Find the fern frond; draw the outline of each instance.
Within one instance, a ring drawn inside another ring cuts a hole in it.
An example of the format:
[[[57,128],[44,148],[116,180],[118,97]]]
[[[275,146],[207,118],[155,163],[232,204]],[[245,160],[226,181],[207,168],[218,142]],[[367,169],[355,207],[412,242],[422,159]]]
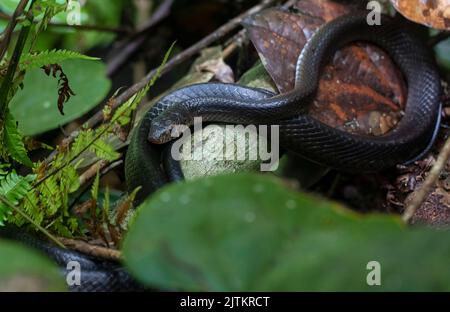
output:
[[[4,170],[7,169],[10,167],[10,164],[0,164],[0,181],[2,178],[2,176],[4,176],[8,174],[8,171]]]
[[[99,58],[91,57],[73,51],[63,50],[58,50],[47,50],[42,52],[36,53],[29,53],[22,55],[20,62],[20,66],[21,70],[27,70],[33,68],[40,68],[46,65],[53,64],[58,64],[66,60],[72,59],[87,60],[99,60]]]
[[[101,139],[98,139],[91,145],[90,149],[95,153],[98,158],[108,161],[113,161],[119,158],[120,157],[120,153],[116,152],[114,148],[110,145]]]
[[[23,202],[23,206],[24,212],[26,212],[36,223],[40,225],[43,222],[44,218],[44,211],[38,207],[41,207],[40,202],[40,193],[33,191],[32,191],[28,193]],[[22,224],[26,222],[26,220],[18,216],[15,218],[17,226],[21,224],[17,224],[18,222]]]
[[[99,180],[100,175],[98,170],[94,181],[91,188],[91,192],[92,200],[93,198],[96,202],[98,200],[99,184]]]
[[[79,177],[76,169],[77,165],[76,164],[74,165],[69,165],[64,168],[61,172],[60,178],[60,182],[59,182],[61,186],[60,191],[63,192],[70,194],[77,191],[80,185],[79,182]]]
[[[61,194],[57,181],[55,177],[51,177],[42,184],[40,188],[41,194],[41,198],[43,203],[46,207],[46,214],[49,216],[53,216],[63,204],[63,198],[64,194]]]
[[[75,140],[71,147],[69,152],[66,156],[66,158],[72,159],[79,155],[91,144],[94,139],[94,133],[92,129],[87,129],[82,131],[81,131]]]
[[[128,124],[131,120],[131,113],[135,110],[137,106],[142,100],[159,77],[174,47],[175,41],[168,50],[165,55],[161,64],[158,68],[156,73],[149,82],[143,89],[138,92],[127,101],[118,108],[113,115],[112,122],[116,122],[123,126]]]
[[[8,110],[5,117],[4,128],[4,142],[6,146],[8,152],[12,158],[20,163],[29,167],[33,166],[32,162],[29,158],[23,141],[23,137],[19,131],[17,127],[17,123],[15,119],[11,113]]]
[[[20,176],[14,171],[7,175],[3,176],[0,180],[0,195],[7,199],[11,204],[15,205],[19,204],[19,201],[23,199],[31,189],[31,182],[35,180],[36,176],[31,175],[24,177]],[[3,223],[8,217],[12,212],[10,208],[4,204],[0,202],[0,225],[3,225]]]

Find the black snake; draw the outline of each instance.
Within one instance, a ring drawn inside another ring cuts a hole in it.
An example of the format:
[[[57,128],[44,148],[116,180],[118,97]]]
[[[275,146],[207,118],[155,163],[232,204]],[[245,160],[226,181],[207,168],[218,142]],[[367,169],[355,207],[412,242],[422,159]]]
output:
[[[137,203],[141,202],[157,189],[171,181],[184,178],[179,165],[171,160],[165,151],[170,147],[171,131],[175,125],[192,125],[193,117],[202,117],[205,122],[219,122],[245,124],[280,125],[280,146],[314,161],[336,169],[348,171],[375,171],[412,161],[424,155],[433,142],[440,124],[441,105],[440,100],[440,80],[433,56],[427,47],[387,16],[383,16],[381,25],[369,26],[366,20],[367,13],[361,12],[342,16],[322,26],[307,43],[298,59],[295,89],[287,93],[277,95],[261,89],[245,87],[234,84],[210,83],[193,85],[176,90],[159,100],[146,114],[134,130],[126,158],[125,169],[127,186],[130,191],[140,186]],[[396,128],[385,135],[379,137],[356,135],[327,126],[307,114],[308,106],[315,96],[322,67],[339,48],[354,41],[363,41],[375,44],[385,50],[397,65],[403,74],[408,86],[407,104],[403,117]],[[85,290],[124,289],[139,288],[132,279],[115,264],[98,263],[80,254],[45,246],[38,247],[63,263],[74,257],[85,257],[88,270],[94,279],[85,279]],[[35,246],[39,243],[28,237],[24,240]]]

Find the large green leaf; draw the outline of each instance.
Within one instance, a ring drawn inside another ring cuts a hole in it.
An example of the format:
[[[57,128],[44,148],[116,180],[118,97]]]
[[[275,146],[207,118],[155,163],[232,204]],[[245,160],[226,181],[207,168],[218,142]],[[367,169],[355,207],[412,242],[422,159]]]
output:
[[[1,8],[3,12],[4,11],[9,14],[12,14],[16,8],[20,1],[21,0],[2,0],[0,4],[0,10]]]
[[[124,253],[127,265],[136,277],[146,284],[164,289],[231,291],[242,291],[357,290],[450,290],[450,271],[447,266],[450,255],[450,233],[406,229],[396,217],[376,215],[365,216],[352,212],[337,204],[291,190],[279,180],[272,177],[255,175],[233,175],[214,177],[170,186],[158,192],[138,208],[138,212],[124,243]],[[366,279],[369,272],[367,266],[370,261],[378,261],[381,266],[381,286],[369,286]]]
[[[15,243],[4,240],[0,240],[0,291],[63,291],[67,289],[65,285],[64,279],[57,267],[44,257],[38,253]]]
[[[75,60],[69,60],[61,63],[62,67],[68,78],[71,88],[76,94],[65,104],[64,108],[65,116],[60,115],[57,107],[58,93],[57,79],[46,76],[42,69],[33,69],[27,72],[24,83],[24,89],[19,91],[15,96],[10,104],[10,109],[19,123],[19,128],[24,135],[35,135],[58,127],[81,116],[89,111],[103,100],[110,89],[111,84],[105,73],[105,67],[103,63],[95,61]]]
[[[435,47],[435,53],[436,51],[438,61],[442,67],[443,66],[447,71],[448,72],[450,72],[450,38],[446,40],[441,42]]]

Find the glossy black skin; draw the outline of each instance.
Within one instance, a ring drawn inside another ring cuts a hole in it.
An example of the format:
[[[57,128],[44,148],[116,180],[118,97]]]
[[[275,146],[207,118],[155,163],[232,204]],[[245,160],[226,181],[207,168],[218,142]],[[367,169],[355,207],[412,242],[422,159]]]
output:
[[[97,259],[76,251],[61,248],[51,243],[39,238],[13,226],[0,228],[0,238],[22,242],[25,246],[36,249],[51,260],[60,267],[62,278],[66,278],[68,272],[67,268],[68,262],[75,261],[80,264],[81,273],[80,278],[80,285],[76,285],[68,286],[68,290],[75,292],[118,291],[143,291],[146,289],[136,281],[119,263]]]
[[[291,151],[296,152],[316,162],[341,170],[375,171],[411,160],[426,148],[435,131],[440,115],[440,79],[433,58],[428,49],[412,36],[403,30],[388,17],[384,17],[380,26],[368,26],[364,13],[344,16],[336,19],[318,30],[305,47],[299,59],[296,78],[296,86],[293,91],[264,99],[248,96],[248,88],[236,85],[214,84],[205,84],[187,87],[174,92],[178,95],[175,100],[163,99],[156,105],[165,105],[164,111],[153,120],[149,132],[149,140],[154,143],[165,143],[170,139],[169,134],[172,126],[177,124],[192,125],[193,117],[202,117],[203,121],[251,124],[273,124],[280,125],[282,146]],[[323,66],[339,47],[357,40],[361,40],[373,43],[387,51],[404,75],[408,85],[408,97],[404,116],[394,131],[380,137],[355,135],[323,124],[306,113],[306,109],[315,95],[321,70]]]
[[[320,28],[308,42],[298,60],[296,75],[296,85],[293,91],[278,95],[263,90],[241,86],[234,84],[212,83],[197,84],[178,89],[159,100],[147,113],[133,134],[126,159],[126,177],[129,190],[142,186],[138,201],[143,201],[147,196],[170,180],[161,166],[161,155],[158,151],[158,144],[166,144],[175,138],[171,137],[171,129],[177,125],[192,126],[194,117],[202,117],[204,122],[219,122],[243,124],[264,124],[280,126],[280,141],[282,148],[300,155],[314,162],[339,170],[353,172],[367,172],[380,170],[414,161],[427,153],[433,142],[440,125],[441,107],[440,97],[441,93],[440,79],[433,56],[429,53],[429,49],[387,16],[383,16],[381,26],[369,26],[366,21],[367,12],[357,12],[336,19]],[[408,93],[405,114],[395,129],[383,136],[370,136],[356,135],[325,125],[307,114],[308,107],[316,92],[321,69],[341,46],[355,41],[364,41],[378,45],[386,51],[401,70],[408,85]]]
[[[211,83],[194,85],[177,90],[164,97],[149,110],[133,132],[125,163],[125,171],[128,190],[132,191],[137,187],[142,187],[135,204],[141,203],[152,193],[169,182],[178,181],[184,178],[179,163],[172,160],[167,152],[172,139],[170,132],[173,126],[179,124],[192,125],[193,117],[202,116],[204,121],[246,124],[278,124],[280,128],[281,147],[321,164],[344,171],[374,171],[413,161],[427,153],[433,142],[440,124],[441,105],[440,100],[440,81],[434,60],[428,49],[384,15],[381,26],[367,26],[365,13],[354,13],[338,18],[319,29],[305,47],[298,61],[296,76],[296,88],[292,91],[278,96],[268,91],[231,84]],[[321,69],[336,50],[346,44],[357,40],[367,41],[375,44],[386,50],[403,73],[408,85],[408,96],[405,114],[395,130],[381,137],[358,136],[332,128],[316,120],[307,114],[308,105],[315,96]],[[83,291],[126,290],[143,290],[118,264],[95,260],[83,254],[58,248],[15,229],[3,229],[0,236],[22,241],[46,253],[64,268],[68,260],[75,258],[82,262],[88,269]]]

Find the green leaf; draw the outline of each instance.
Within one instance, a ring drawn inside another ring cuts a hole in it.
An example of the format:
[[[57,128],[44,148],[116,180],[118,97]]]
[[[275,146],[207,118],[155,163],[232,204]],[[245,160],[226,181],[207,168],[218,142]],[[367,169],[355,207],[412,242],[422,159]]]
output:
[[[15,10],[20,1],[21,0],[2,0],[0,4],[0,8],[1,10],[8,14],[12,14]]]
[[[54,50],[50,51],[46,50],[48,51],[43,51],[36,54],[32,54],[28,53],[22,56],[20,62],[20,66],[21,70],[27,70],[33,68],[39,68],[46,65],[51,64],[58,64],[66,60],[72,59],[87,60],[101,60],[98,58],[90,57],[76,52],[64,50]]]
[[[12,114],[8,111],[5,117],[5,122],[4,141],[9,154],[15,160],[29,167],[33,166],[32,162],[27,155],[27,151],[24,144],[22,135],[19,131],[17,127],[17,123]]]
[[[100,177],[99,172],[98,170],[94,181],[91,188],[91,193],[92,199],[96,200],[97,202],[98,198],[99,187],[99,183]]]
[[[95,153],[98,158],[103,159],[109,161],[113,161],[119,158],[120,157],[120,153],[116,152],[113,147],[101,139],[98,139],[91,145],[90,150],[91,150]]]
[[[20,200],[24,198],[31,189],[31,182],[35,181],[36,175],[31,175],[24,177],[20,176],[14,171],[9,174],[5,176],[0,176],[0,195],[7,199],[10,203],[14,205],[18,205]],[[0,202],[0,226],[2,226],[4,222],[11,213],[11,209],[2,202]]]
[[[57,108],[57,80],[52,77],[47,77],[41,69],[32,69],[28,71],[24,81],[25,88],[17,93],[10,103],[10,109],[19,122],[19,128],[26,135],[36,135],[59,127],[83,115],[92,109],[104,99],[110,88],[111,84],[105,73],[105,65],[100,62],[96,62],[81,60],[70,60],[60,63],[69,80],[71,88],[76,94],[65,104],[64,109],[65,115],[61,116]]]
[[[437,56],[437,59],[440,65],[445,68],[447,72],[450,72],[450,39],[448,39],[441,42],[435,47],[435,51]]]
[[[21,245],[0,239],[0,291],[63,291],[67,290],[64,279],[59,270],[53,263],[34,250],[28,249]]]
[[[162,71],[168,60],[172,52],[176,42],[173,42],[172,44],[166,52],[164,57],[162,61],[155,74],[145,87],[135,94],[127,101],[119,107],[113,115],[112,120],[117,122],[123,126],[128,124],[131,120],[131,114],[136,108],[160,76]]]
[[[447,266],[450,255],[450,232],[406,229],[397,217],[374,215],[362,216],[335,203],[291,190],[282,181],[269,176],[255,175],[233,175],[214,177],[172,185],[158,192],[140,206],[125,240],[123,250],[126,264],[135,277],[147,285],[170,290],[178,289],[192,291],[204,290],[213,291],[284,291],[417,290],[450,290],[450,271]],[[377,260],[381,266],[381,286],[368,286],[367,281],[367,263]]]

